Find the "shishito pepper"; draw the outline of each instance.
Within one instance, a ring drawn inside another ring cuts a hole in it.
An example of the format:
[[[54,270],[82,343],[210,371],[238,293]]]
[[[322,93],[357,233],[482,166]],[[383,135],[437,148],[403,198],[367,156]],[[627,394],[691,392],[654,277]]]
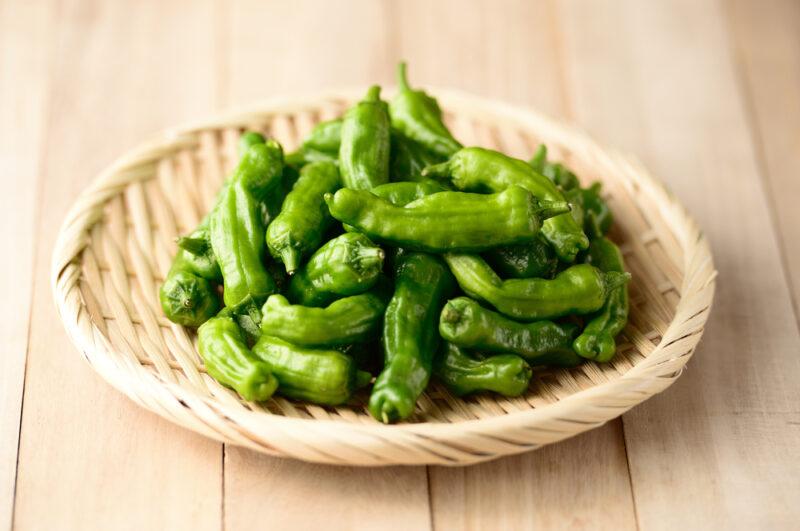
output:
[[[571,314],[584,315],[597,311],[603,306],[609,294],[616,288],[627,283],[630,278],[629,273],[611,272],[606,273],[588,264],[574,265],[556,275],[552,280],[532,278],[502,280],[479,256],[458,254],[446,254],[445,259],[459,285],[466,294],[476,299],[486,301],[502,313],[514,319],[530,321],[560,317]]]
[[[546,320],[529,323],[516,322],[481,306],[475,301],[466,297],[460,297],[447,302],[441,313],[439,324],[440,335],[446,340],[465,348],[498,353],[512,353],[521,356],[532,365],[542,365],[564,367],[570,367],[580,364],[583,359],[572,350],[572,343],[578,332],[578,327],[571,323],[560,324]]]
[[[200,354],[204,361],[207,372],[219,382],[237,391],[244,399],[252,401],[262,401],[268,399],[275,391],[278,386],[278,382],[267,365],[251,353],[246,344],[241,330],[231,317],[214,317],[205,322],[198,330],[198,346]]]
[[[540,144],[534,156],[528,163],[536,172],[548,178],[555,184],[565,191],[574,189],[579,187],[579,181],[577,177],[571,170],[560,163],[556,162],[551,162],[547,160],[547,148],[544,144]]]
[[[427,166],[442,162],[443,158],[433,153],[417,142],[408,138],[398,131],[393,129],[391,133],[390,177],[393,182],[416,181],[422,179],[422,172]]]
[[[482,255],[496,272],[504,278],[530,278],[534,277],[545,278],[551,278],[558,268],[558,261],[552,248],[541,233],[530,241],[522,244],[497,247],[486,252]]]
[[[326,154],[333,156],[338,156],[340,146],[343,120],[339,118],[318,123],[303,141],[302,146],[303,149]]]
[[[501,192],[488,195],[445,191],[424,197],[403,207],[399,207],[368,192],[345,188],[325,196],[332,216],[377,241],[400,247],[427,252],[480,251],[500,245],[530,241],[539,231],[543,220],[570,210],[566,202],[537,201],[528,190],[518,186],[511,186]]]
[[[606,362],[613,358],[616,351],[615,337],[623,330],[627,323],[629,310],[629,298],[627,285],[622,285],[615,288],[610,292],[604,305],[588,322],[585,328],[579,337],[575,339],[573,346],[576,352],[583,357],[600,362]],[[601,270],[609,272],[624,272],[624,264],[621,252],[615,244],[606,238],[601,237],[592,240],[586,260]]]
[[[406,64],[402,61],[397,67],[397,80],[399,91],[389,106],[392,126],[406,137],[418,143],[429,151],[443,158],[448,158],[461,148],[461,144],[456,141],[444,124],[442,118],[442,112],[436,100],[421,90],[413,90],[408,84],[406,72]]]
[[[600,182],[596,182],[587,188],[582,188],[581,191],[584,213],[584,231],[593,238],[599,238],[607,234],[613,222],[613,216],[608,205],[601,195],[602,186]]]
[[[452,277],[447,268],[438,258],[420,253],[409,253],[399,258],[397,267],[394,293],[387,307],[384,319],[383,334],[384,367],[374,385],[369,401],[368,408],[373,417],[385,423],[406,419],[413,411],[417,400],[426,387],[431,374],[433,357],[439,339],[436,329],[436,320],[446,298],[454,287]]]
[[[324,195],[336,191],[341,185],[339,173],[335,164],[331,162],[314,162],[303,167],[297,181],[283,202],[280,213],[269,225],[266,235],[266,242],[273,257],[282,261],[288,273],[293,273],[299,265],[301,260],[318,247],[325,232],[333,220],[324,201]]]
[[[423,172],[424,176],[440,179],[448,179],[459,190],[478,192],[499,192],[515,185],[523,187],[541,200],[563,203],[565,198],[557,186],[545,177],[537,173],[525,162],[508,156],[496,151],[476,147],[462,148],[446,162],[429,167]],[[581,227],[575,222],[570,213],[566,213],[545,220],[542,229],[544,235],[552,245],[560,260],[567,262],[573,262],[578,252],[587,249],[589,242]]]
[[[338,298],[362,293],[372,288],[378,280],[383,266],[384,251],[378,247],[365,235],[356,233],[345,233],[327,242],[311,256],[307,263],[298,270],[291,279],[288,290],[288,298],[295,303],[307,306],[325,306]]]
[[[484,391],[491,391],[506,396],[513,397],[521,395],[527,390],[532,374],[531,368],[527,362],[519,356],[512,354],[500,354],[479,359],[473,358],[458,346],[451,343],[445,342],[436,357],[434,364],[434,375],[443,382],[450,392],[457,396],[461,396]]]
[[[380,87],[374,86],[369,89],[365,98],[346,112],[342,126],[339,154],[339,161],[342,181],[344,186],[349,188],[366,190],[389,181],[390,135],[390,124],[387,104],[380,99]]]
[[[262,309],[261,331],[265,334],[278,337],[294,344],[303,346],[326,347],[342,346],[369,340],[377,336],[380,331],[380,327],[386,305],[385,301],[374,293],[365,293],[340,299],[323,308],[293,305],[282,295],[271,295]]]
[[[336,350],[320,350],[297,346],[273,336],[263,335],[253,347],[252,353],[267,365],[279,382],[278,394],[291,398],[303,400],[322,405],[339,405],[348,401],[355,390],[367,384],[372,377],[369,373],[358,370],[356,364],[352,358]]]
[[[437,182],[430,179],[423,179],[413,182],[394,182],[380,185],[372,189],[371,193],[397,206],[404,206],[416,200],[440,192],[447,190]]]

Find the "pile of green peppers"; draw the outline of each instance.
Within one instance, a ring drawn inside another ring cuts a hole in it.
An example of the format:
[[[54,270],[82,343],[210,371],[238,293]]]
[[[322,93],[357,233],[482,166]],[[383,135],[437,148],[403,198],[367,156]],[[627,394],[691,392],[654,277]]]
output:
[[[535,369],[576,367],[587,360],[609,362],[616,352],[616,340],[628,321],[628,280],[620,249],[606,237],[614,221],[598,182],[584,188],[569,167],[549,160],[543,144],[528,163],[489,149],[461,146],[448,129],[436,99],[408,84],[405,64],[398,65],[398,94],[387,103],[376,85],[341,118],[317,124],[295,152],[285,154],[279,142],[252,131],[241,135],[239,163],[223,185],[211,211],[189,235],[178,239],[179,250],[159,292],[164,315],[176,324],[198,328],[199,351],[209,375],[248,401],[266,401],[274,394],[327,406],[364,403],[374,419],[387,424],[411,418],[432,377],[456,397],[485,391],[511,397],[526,393]]]

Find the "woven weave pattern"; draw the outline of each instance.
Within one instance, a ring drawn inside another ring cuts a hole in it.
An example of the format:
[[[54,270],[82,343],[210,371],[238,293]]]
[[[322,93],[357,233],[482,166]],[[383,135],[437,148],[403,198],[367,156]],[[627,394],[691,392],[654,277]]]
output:
[[[572,167],[585,184],[599,179],[616,220],[610,237],[621,245],[631,279],[631,321],[620,338],[618,354],[610,364],[587,363],[575,369],[550,371],[536,376],[526,396],[512,399],[489,395],[458,399],[434,382],[420,400],[415,415],[404,425],[382,426],[366,413],[367,392],[358,395],[350,407],[326,408],[276,397],[263,404],[245,402],[207,376],[196,349],[194,333],[167,320],[159,308],[158,289],[176,251],[175,238],[191,231],[209,208],[222,181],[237,161],[236,144],[243,129],[255,129],[279,140],[287,151],[294,149],[316,122],[340,115],[354,98],[347,94],[268,103],[203,124],[167,134],[119,159],[78,199],[64,223],[53,257],[53,285],[60,313],[74,342],[88,361],[110,383],[142,405],[175,422],[219,440],[274,454],[327,463],[370,465],[439,463],[466,464],[532,449],[596,427],[670,385],[690,357],[702,333],[713,297],[715,271],[707,242],[681,206],[638,165],[613,152],[602,149],[584,135],[532,113],[457,94],[437,91],[453,134],[464,144],[494,148],[527,159],[541,141],[547,143],[551,157]]]

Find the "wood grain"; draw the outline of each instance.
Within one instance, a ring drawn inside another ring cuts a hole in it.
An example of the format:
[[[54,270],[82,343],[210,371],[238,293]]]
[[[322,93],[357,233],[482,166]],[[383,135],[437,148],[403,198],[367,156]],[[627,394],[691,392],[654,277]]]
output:
[[[734,70],[724,14],[718,2],[619,2],[612,6],[570,1],[564,5],[565,58],[576,97],[576,118],[593,132],[639,154],[653,171],[662,177],[698,219],[712,242],[720,281],[707,335],[685,374],[672,388],[623,416],[639,526],[649,529],[701,528],[788,529],[800,518],[796,495],[800,490],[800,454],[796,451],[800,433],[798,382],[800,375],[800,343],[756,161],[757,155],[748,127],[743,100]]]
[[[33,276],[34,224],[35,201],[43,148],[44,118],[48,93],[51,41],[49,37],[53,24],[53,9],[49,2],[25,3],[17,9],[6,3],[0,4],[0,114],[3,118],[0,128],[1,186],[6,192],[0,195],[0,241],[5,249],[13,250],[14,259],[5,261],[0,281],[0,291],[7,302],[0,307],[0,335],[3,339],[3,352],[0,356],[0,528],[11,525],[26,354],[27,350]]]
[[[209,111],[213,73],[200,58],[209,54],[211,45],[204,38],[213,25],[209,3],[138,4],[136,10],[120,3],[60,2],[54,17],[60,22],[53,35],[52,88],[47,125],[38,210],[33,306],[20,446],[15,519],[16,529],[218,529],[221,521],[221,445],[176,427],[138,407],[102,381],[77,355],[56,315],[49,283],[50,257],[57,228],[74,197],[110,159],[162,127]]]

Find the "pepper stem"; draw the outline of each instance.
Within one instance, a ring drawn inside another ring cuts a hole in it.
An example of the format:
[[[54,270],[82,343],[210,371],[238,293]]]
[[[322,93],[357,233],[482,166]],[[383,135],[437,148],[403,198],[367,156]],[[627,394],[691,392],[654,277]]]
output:
[[[630,273],[626,272],[619,272],[614,271],[605,273],[605,281],[606,289],[607,293],[612,291],[617,288],[622,286],[628,283],[632,277]]]
[[[530,160],[528,164],[538,171],[539,171],[546,162],[547,158],[547,148],[545,144],[540,144],[537,149],[534,155]]]
[[[571,205],[565,201],[552,201],[540,200],[537,212],[541,220],[543,220],[562,214],[570,212],[572,209]]]
[[[443,308],[441,315],[441,321],[449,323],[455,323],[459,321],[461,317],[461,313],[448,304]]]
[[[410,90],[407,79],[407,65],[405,61],[401,61],[397,67],[397,82],[400,90],[403,91]]]
[[[209,249],[209,244],[208,240],[204,238],[184,237],[180,237],[176,240],[178,247],[192,254],[200,256],[205,255]]]
[[[449,179],[450,175],[450,171],[449,160],[441,163],[436,164],[425,167],[421,172],[422,176],[427,177],[438,180],[445,180]]]
[[[368,90],[364,99],[365,102],[376,102],[380,100],[380,96],[381,88],[379,85],[372,85]]]

